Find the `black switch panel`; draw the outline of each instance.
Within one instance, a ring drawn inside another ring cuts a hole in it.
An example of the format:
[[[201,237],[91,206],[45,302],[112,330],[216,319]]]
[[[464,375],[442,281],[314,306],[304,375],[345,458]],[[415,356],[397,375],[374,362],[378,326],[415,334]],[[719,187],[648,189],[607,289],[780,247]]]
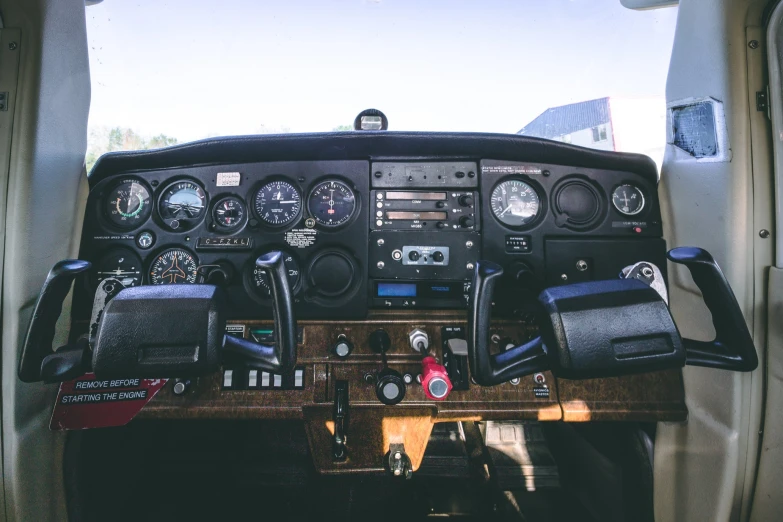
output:
[[[470,381],[468,365],[468,357],[463,355],[455,355],[449,347],[448,342],[451,339],[459,339],[465,341],[467,335],[464,327],[460,326],[443,326],[441,329],[443,364],[447,371],[454,390],[461,391],[468,390]]]

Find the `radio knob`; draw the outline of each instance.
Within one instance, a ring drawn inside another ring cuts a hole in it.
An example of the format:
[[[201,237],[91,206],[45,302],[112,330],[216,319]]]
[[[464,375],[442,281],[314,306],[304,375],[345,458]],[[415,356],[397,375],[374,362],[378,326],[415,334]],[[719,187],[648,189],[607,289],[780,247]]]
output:
[[[461,226],[461,227],[466,228],[472,227],[475,223],[474,219],[472,217],[468,216],[462,216],[459,221]]]
[[[421,256],[419,252],[415,250],[409,252],[408,256],[411,261],[415,262],[419,260]]]
[[[438,229],[442,229],[446,227],[445,223],[441,222],[437,222],[436,226]]]
[[[464,195],[459,198],[459,202],[461,206],[468,207],[473,205],[474,201],[472,196],[466,195]]]
[[[441,251],[436,251],[432,253],[432,259],[436,262],[442,262],[444,259],[444,255]]]
[[[438,201],[436,204],[436,208],[444,208],[446,204],[442,201]]]

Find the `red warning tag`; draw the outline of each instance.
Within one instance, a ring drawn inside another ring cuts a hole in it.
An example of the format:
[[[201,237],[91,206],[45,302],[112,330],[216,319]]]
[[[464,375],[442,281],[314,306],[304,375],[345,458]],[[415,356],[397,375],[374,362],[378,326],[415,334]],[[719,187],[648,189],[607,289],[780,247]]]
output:
[[[50,430],[71,430],[121,426],[129,423],[166,383],[168,379],[122,379],[96,380],[94,374],[90,373],[71,381],[61,383],[59,391],[50,422]]]

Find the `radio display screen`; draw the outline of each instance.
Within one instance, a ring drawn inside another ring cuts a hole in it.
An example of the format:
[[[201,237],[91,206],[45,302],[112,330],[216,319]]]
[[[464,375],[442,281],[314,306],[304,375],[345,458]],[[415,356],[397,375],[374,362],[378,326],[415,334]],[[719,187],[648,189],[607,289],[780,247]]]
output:
[[[389,283],[379,282],[377,285],[377,297],[417,297],[417,285],[414,283]]]

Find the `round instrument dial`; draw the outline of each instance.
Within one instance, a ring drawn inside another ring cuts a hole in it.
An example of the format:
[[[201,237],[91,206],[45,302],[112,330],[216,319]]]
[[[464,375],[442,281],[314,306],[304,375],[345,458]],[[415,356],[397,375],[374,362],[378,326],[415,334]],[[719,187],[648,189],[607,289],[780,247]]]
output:
[[[256,193],[254,201],[254,208],[259,218],[266,223],[273,226],[282,226],[288,224],[298,217],[301,210],[301,195],[293,185],[285,181],[273,181],[265,185]]]
[[[264,299],[271,299],[271,286],[268,275],[261,269],[256,266],[253,257],[253,261],[249,266],[247,277],[249,283],[258,296]],[[284,263],[288,276],[288,280],[291,291],[294,292],[300,278],[300,267],[298,262],[294,256],[283,251],[283,257]]]
[[[346,223],[353,216],[356,206],[355,194],[348,185],[340,181],[328,180],[318,184],[311,193],[308,200],[308,210],[317,223],[326,227],[338,227]]]
[[[173,284],[196,283],[197,277],[198,260],[189,252],[183,249],[177,248],[173,248],[165,251],[159,254],[154,260],[150,268],[150,282],[155,285],[164,284]]]
[[[162,192],[158,208],[161,218],[171,230],[182,231],[191,229],[201,221],[205,213],[207,196],[203,189],[193,181],[183,180],[171,184]]]
[[[122,229],[133,229],[146,222],[151,213],[150,192],[144,184],[136,180],[122,180],[109,193],[105,200],[104,209],[107,219],[115,226]]]
[[[124,248],[118,248],[108,252],[98,260],[95,266],[94,281],[96,285],[102,281],[109,278],[117,279],[125,287],[133,287],[141,284],[142,276],[142,263],[140,258],[132,251]]]
[[[641,190],[637,187],[629,184],[621,185],[614,189],[612,196],[612,201],[616,209],[622,214],[629,216],[638,214],[644,209],[645,203],[644,195]]]
[[[228,196],[219,200],[215,205],[212,212],[213,219],[216,225],[226,230],[233,230],[239,227],[246,217],[246,210],[244,202],[239,198],[235,196]]]
[[[493,190],[491,196],[491,208],[494,216],[505,225],[512,227],[519,227],[529,224],[535,220],[541,209],[540,199],[537,193],[529,184],[519,180],[508,180],[497,185]]]

